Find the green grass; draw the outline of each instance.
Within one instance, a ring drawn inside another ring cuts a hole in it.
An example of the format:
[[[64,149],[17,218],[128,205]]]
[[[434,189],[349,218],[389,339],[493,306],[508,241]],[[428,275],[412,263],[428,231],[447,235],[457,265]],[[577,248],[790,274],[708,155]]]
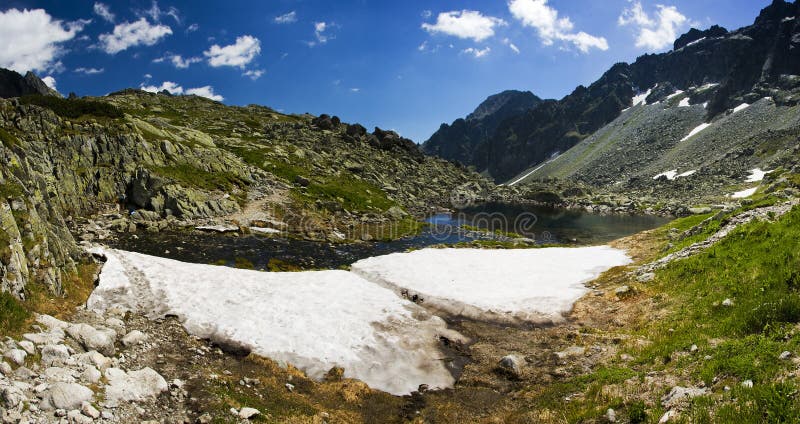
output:
[[[152,167],[150,170],[159,175],[170,179],[185,186],[195,187],[206,190],[218,190],[226,192],[234,191],[234,188],[247,186],[247,182],[230,172],[210,172],[193,166],[188,164],[177,164],[177,165],[165,167]]]
[[[20,301],[10,294],[3,291],[0,295],[0,334],[6,336],[12,334],[16,334],[24,325],[30,316],[30,313]]]
[[[19,139],[14,135],[3,128],[0,128],[0,141],[4,146],[9,147],[18,146],[20,143]]]
[[[305,194],[315,199],[319,199],[337,201],[346,209],[353,211],[358,211],[375,210],[386,211],[396,204],[385,196],[383,191],[379,188],[365,181],[349,175],[340,175],[320,178],[312,181],[307,188]]]
[[[794,336],[796,326],[800,321],[800,208],[796,207],[776,222],[752,222],[733,231],[730,235],[702,253],[670,264],[656,275],[655,290],[666,295],[671,312],[667,318],[646,327],[641,333],[653,342],[650,346],[633,353],[640,365],[687,371],[696,378],[711,385],[715,378],[731,380],[733,386],[746,379],[754,380],[758,390],[742,392],[753,401],[751,405],[739,399],[731,413],[732,418],[743,410],[749,410],[742,422],[772,421],[772,417],[789,417],[794,421],[800,414],[800,404],[795,391],[777,383],[779,374],[792,366],[791,362],[777,359],[782,351],[799,352],[800,342]],[[699,346],[698,354],[675,357],[674,352],[687,351],[693,343]],[[691,217],[672,225],[686,227],[700,217]],[[733,306],[722,306],[721,301],[728,298],[734,301]],[[777,391],[789,397],[776,396]],[[700,409],[713,407],[700,405]]]
[[[33,105],[47,108],[63,118],[76,119],[85,116],[103,117],[115,119],[124,117],[123,112],[115,106],[109,103],[79,99],[65,99],[52,96],[34,95],[27,95],[19,98],[20,104]]]

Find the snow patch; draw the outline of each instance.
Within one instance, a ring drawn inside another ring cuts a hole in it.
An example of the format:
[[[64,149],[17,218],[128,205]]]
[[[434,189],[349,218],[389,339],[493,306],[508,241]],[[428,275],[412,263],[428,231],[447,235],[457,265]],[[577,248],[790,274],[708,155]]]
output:
[[[677,174],[677,169],[673,169],[673,170],[666,171],[659,174],[653,177],[653,179],[657,179],[663,176],[667,178],[669,180],[673,180],[676,178]]]
[[[684,93],[684,91],[682,90],[676,90],[675,92],[667,96],[666,99],[668,100]]]
[[[689,97],[686,97],[679,102],[678,106],[681,107],[689,107],[690,105],[690,101]]]
[[[695,45],[705,40],[706,38],[707,37],[703,37],[701,38],[696,40],[689,43],[687,43],[685,47],[687,47]]]
[[[637,95],[632,98],[632,106],[636,106],[640,104],[645,105],[647,104],[646,99],[651,93],[652,89],[653,88],[649,89],[645,92]]]
[[[747,189],[740,191],[734,193],[729,196],[732,198],[747,198],[751,196],[756,192],[758,187],[754,187],[754,188]]]
[[[420,384],[443,388],[452,386],[455,380],[443,363],[437,342],[440,335],[464,342],[463,336],[446,328],[445,322],[417,305],[401,298],[391,291],[365,280],[354,273],[340,270],[291,273],[262,272],[183,262],[136,253],[96,247],[92,253],[108,258],[99,277],[99,284],[87,302],[88,308],[101,311],[113,306],[119,306],[155,317],[171,314],[177,315],[190,334],[249,349],[254,353],[281,362],[288,362],[305,371],[312,378],[321,379],[332,366],[344,367],[346,377],[360,379],[372,387],[395,394],[405,394],[417,389]]]
[[[733,109],[733,113],[736,113],[740,111],[745,109],[750,106],[748,103],[743,103],[737,106]]]
[[[698,91],[704,91],[708,89],[712,88],[719,85],[719,83],[707,83],[700,87],[699,87]]]
[[[703,123],[691,130],[689,134],[680,140],[681,141],[689,140],[688,139],[702,131],[711,125],[710,123]]]
[[[624,251],[605,246],[594,247],[491,250],[481,249],[439,249],[431,248],[364,259],[353,264],[351,270],[364,278],[410,296],[418,295],[422,300],[421,305],[434,311],[473,319],[509,323],[547,323],[563,321],[563,315],[571,310],[573,303],[588,291],[584,284],[609,268],[630,263],[630,259]]]
[[[793,16],[789,17],[786,17],[782,19],[782,22],[787,22],[792,21],[796,18]]]
[[[698,171],[696,170],[690,170],[677,175],[678,179],[680,177],[687,177],[692,175],[696,173]]]
[[[277,234],[281,232],[280,230],[272,228],[266,227],[248,227],[251,232],[263,234]]]
[[[757,182],[762,181],[766,174],[768,174],[774,171],[775,170],[772,170],[764,171],[758,168],[754,168],[756,169],[749,170],[750,174],[745,180],[747,182]]]

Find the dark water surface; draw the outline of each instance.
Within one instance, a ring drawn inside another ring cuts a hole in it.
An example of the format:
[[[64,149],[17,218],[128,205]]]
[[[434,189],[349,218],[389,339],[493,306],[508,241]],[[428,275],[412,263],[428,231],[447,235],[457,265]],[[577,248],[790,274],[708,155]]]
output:
[[[519,205],[485,204],[450,214],[435,215],[427,219],[429,226],[418,235],[388,242],[369,242],[338,244],[253,235],[229,235],[194,232],[172,232],[123,234],[107,243],[116,248],[196,263],[224,263],[233,266],[238,259],[241,263],[252,263],[256,269],[267,269],[270,260],[277,260],[306,269],[333,269],[349,265],[363,258],[445,243],[453,243],[497,237],[487,233],[465,230],[463,225],[485,228],[503,233],[505,237],[525,237],[540,243],[567,243],[577,245],[599,244],[659,226],[669,221],[668,218],[643,215],[597,215],[578,211]]]

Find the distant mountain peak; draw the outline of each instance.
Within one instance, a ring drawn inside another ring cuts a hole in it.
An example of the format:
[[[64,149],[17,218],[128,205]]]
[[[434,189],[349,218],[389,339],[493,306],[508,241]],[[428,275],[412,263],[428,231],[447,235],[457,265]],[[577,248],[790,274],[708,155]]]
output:
[[[524,105],[533,105],[542,100],[529,91],[509,90],[504,91],[490,96],[486,99],[470,114],[466,118],[467,121],[483,119],[488,116],[496,113],[506,105],[513,102]]]
[[[49,87],[37,76],[32,72],[28,71],[24,77],[15,71],[6,69],[0,68],[0,98],[20,97],[26,95],[36,94],[62,97],[59,93]]]

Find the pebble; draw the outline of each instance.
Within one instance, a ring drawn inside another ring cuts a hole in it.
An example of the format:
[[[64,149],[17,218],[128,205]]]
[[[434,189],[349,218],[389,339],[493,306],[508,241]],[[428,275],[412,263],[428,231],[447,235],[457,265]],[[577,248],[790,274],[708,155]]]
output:
[[[734,301],[729,298],[727,298],[723,300],[721,304],[724,306],[729,307],[734,305]]]
[[[614,410],[614,409],[609,408],[606,412],[606,418],[609,422],[613,423],[617,421],[616,414]]]
[[[243,407],[238,413],[238,416],[243,419],[248,419],[252,417],[260,414],[260,411],[254,408],[247,407]]]
[[[787,358],[791,357],[792,353],[788,351],[784,351],[779,355],[779,359],[784,360],[789,359]]]
[[[741,384],[742,387],[747,388],[752,388],[753,386],[753,381],[748,379],[748,380],[743,381]]]

